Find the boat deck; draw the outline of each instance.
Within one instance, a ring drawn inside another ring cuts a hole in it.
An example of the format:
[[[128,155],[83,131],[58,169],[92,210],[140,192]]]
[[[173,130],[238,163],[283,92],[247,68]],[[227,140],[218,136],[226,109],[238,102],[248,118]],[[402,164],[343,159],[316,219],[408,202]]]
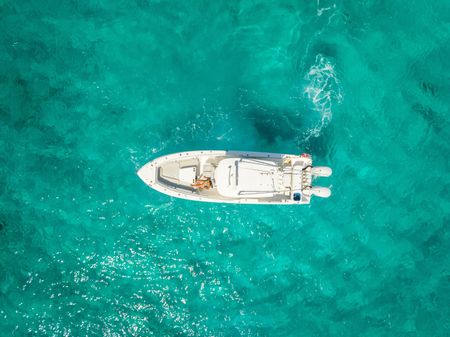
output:
[[[303,187],[311,184],[311,173],[304,168],[312,161],[308,158],[302,158],[279,154],[240,152],[216,151],[195,151],[182,153],[161,157],[149,163],[140,170],[140,176],[149,186],[161,192],[177,197],[193,200],[232,203],[263,203],[274,204],[297,203],[309,203],[310,196],[301,192]],[[199,179],[211,181],[212,188],[207,189],[195,188],[194,185]],[[300,199],[292,199],[294,193],[299,195]]]

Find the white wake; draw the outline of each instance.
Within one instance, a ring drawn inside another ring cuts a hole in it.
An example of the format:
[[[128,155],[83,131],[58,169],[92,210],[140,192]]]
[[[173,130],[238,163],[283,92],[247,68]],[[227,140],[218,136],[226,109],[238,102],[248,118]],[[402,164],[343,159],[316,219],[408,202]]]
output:
[[[304,94],[312,105],[312,109],[318,113],[320,117],[319,122],[307,132],[306,140],[313,136],[318,137],[322,128],[328,124],[331,121],[333,112],[333,107],[342,103],[343,97],[341,84],[336,74],[335,65],[330,59],[320,54],[318,54],[315,59],[315,63],[310,68],[304,78],[306,81],[306,85],[304,89]]]

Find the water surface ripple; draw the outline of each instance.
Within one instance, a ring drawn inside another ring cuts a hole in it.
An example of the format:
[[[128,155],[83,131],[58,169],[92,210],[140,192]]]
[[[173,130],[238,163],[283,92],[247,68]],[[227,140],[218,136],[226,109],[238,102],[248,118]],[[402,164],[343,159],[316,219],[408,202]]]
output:
[[[450,5],[444,1],[264,1],[260,0],[226,1],[5,1],[0,6],[0,336],[447,336],[450,329],[450,214],[450,80]],[[155,156],[193,149],[234,149],[296,153],[310,150],[318,164],[333,166],[334,176],[319,183],[331,185],[333,197],[300,207],[202,204],[173,199],[148,189],[135,174],[136,169]]]

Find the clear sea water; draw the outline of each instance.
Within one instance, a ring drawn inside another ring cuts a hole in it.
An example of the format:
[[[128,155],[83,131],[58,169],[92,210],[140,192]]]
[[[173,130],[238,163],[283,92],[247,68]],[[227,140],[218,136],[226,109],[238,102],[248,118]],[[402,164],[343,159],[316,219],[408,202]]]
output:
[[[255,1],[100,1],[2,1],[0,7],[0,336],[450,336],[450,2],[441,0]],[[332,166],[335,175],[321,183],[331,187],[334,195],[328,200],[316,199],[308,206],[264,206],[207,204],[169,198],[146,187],[134,173],[140,166],[159,155],[196,149],[229,149],[294,153],[311,152],[317,164]]]

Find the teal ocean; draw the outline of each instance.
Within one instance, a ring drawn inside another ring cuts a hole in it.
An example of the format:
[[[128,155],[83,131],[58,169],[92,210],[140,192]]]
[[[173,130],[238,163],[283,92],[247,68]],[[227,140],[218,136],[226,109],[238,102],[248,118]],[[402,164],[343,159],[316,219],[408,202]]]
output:
[[[125,1],[0,1],[0,336],[450,336],[450,2],[422,0],[186,1],[135,0]],[[162,154],[199,149],[224,149],[294,153],[311,152],[316,164],[332,166],[335,174],[323,182],[333,190],[331,199],[316,199],[308,206],[265,206],[207,204],[174,199],[149,189],[136,175],[137,168]]]

